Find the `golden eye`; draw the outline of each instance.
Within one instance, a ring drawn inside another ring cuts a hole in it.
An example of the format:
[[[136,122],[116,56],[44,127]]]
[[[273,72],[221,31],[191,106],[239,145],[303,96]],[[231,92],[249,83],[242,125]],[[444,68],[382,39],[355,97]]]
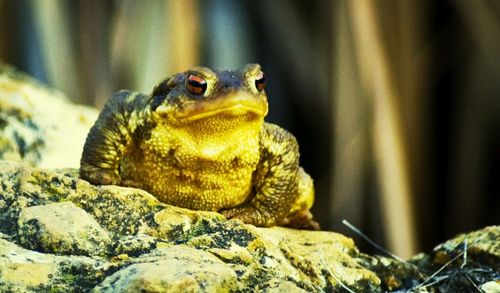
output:
[[[205,92],[207,88],[207,82],[204,78],[197,76],[193,74],[190,74],[186,80],[186,84],[185,86],[188,92],[194,95],[203,95]]]
[[[264,90],[266,82],[266,79],[264,74],[261,70],[258,75],[256,77],[255,81],[255,85],[256,89],[260,92]]]

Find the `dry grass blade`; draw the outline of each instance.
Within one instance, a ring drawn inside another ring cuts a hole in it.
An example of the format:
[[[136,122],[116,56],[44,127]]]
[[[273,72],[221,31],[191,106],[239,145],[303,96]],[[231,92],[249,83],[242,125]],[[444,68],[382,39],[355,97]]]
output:
[[[340,286],[346,290],[351,293],[356,293],[356,292],[347,287],[330,269],[327,265],[323,258],[320,255],[320,259],[322,263],[325,267],[328,272],[340,285]]]
[[[467,236],[464,241],[464,247],[463,252],[464,250],[463,258],[463,262],[460,268],[463,269],[464,267],[467,263],[467,255],[468,245],[468,241]]]
[[[408,257],[416,253],[417,236],[414,222],[413,199],[409,183],[409,171],[407,161],[407,149],[404,138],[403,126],[399,111],[400,107],[399,93],[397,88],[394,84],[395,76],[381,33],[381,23],[377,17],[377,10],[381,7],[376,5],[371,1],[349,1],[349,12],[352,18],[354,36],[356,44],[358,64],[363,85],[367,92],[366,96],[371,97],[373,106],[373,135],[374,155],[380,186],[381,202],[384,225],[388,233],[388,244],[390,249],[401,255]]]
[[[336,48],[332,52],[332,59],[338,62],[331,77],[334,90],[330,92],[332,103],[331,107],[333,131],[332,142],[333,147],[331,161],[333,168],[331,180],[332,184],[332,197],[327,212],[331,217],[331,221],[335,222],[339,219],[347,218],[356,223],[360,223],[366,215],[361,207],[368,204],[364,195],[366,169],[369,167],[369,135],[366,130],[369,126],[370,109],[364,96],[357,70],[355,56],[355,46],[347,12],[347,3],[343,1],[336,1],[332,19],[332,27],[336,29],[332,33]]]
[[[385,253],[395,259],[402,262],[406,263],[406,260],[405,260],[398,256],[385,249],[373,241],[360,230],[346,220],[345,219],[341,222],[353,231],[372,245],[381,251]]]
[[[424,281],[410,290],[411,291],[424,287],[428,287],[435,284],[440,282],[451,277],[447,275],[443,278],[434,281],[430,283],[427,283],[433,279],[437,276],[447,267],[458,259],[463,256],[463,263],[460,267],[458,272],[454,272],[453,275],[455,275],[462,270],[463,270],[467,262],[467,255],[469,246],[467,237],[464,238],[463,244],[464,246],[463,251],[454,257],[442,266]],[[477,238],[470,244],[472,245],[479,242],[482,239],[488,235],[488,233],[484,233],[484,234]],[[473,281],[465,271],[466,277],[471,284],[481,292],[482,292]],[[469,273],[473,271],[472,269]]]
[[[68,9],[66,1],[56,1],[35,1],[31,2],[35,17],[35,21],[40,30],[40,39],[43,52],[45,65],[51,81],[58,88],[76,100],[82,101],[80,86],[81,81],[74,51],[74,45],[70,22]]]
[[[426,283],[433,279],[435,277],[448,266],[459,258],[465,253],[463,252],[462,252],[450,260],[446,263],[430,276],[425,280],[421,283],[415,287],[414,287],[409,291],[412,291],[422,287],[427,287]]]
[[[470,277],[467,273],[466,275],[465,275],[468,280],[478,291],[478,292],[482,292],[484,291],[480,289]]]

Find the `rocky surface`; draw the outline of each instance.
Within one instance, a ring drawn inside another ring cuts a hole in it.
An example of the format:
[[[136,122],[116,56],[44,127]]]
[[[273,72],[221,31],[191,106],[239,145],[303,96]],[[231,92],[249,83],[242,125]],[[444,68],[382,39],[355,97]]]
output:
[[[189,210],[162,204],[147,192],[137,189],[114,186],[94,186],[78,178],[78,170],[64,167],[77,167],[86,134],[96,116],[96,111],[69,103],[61,93],[43,86],[9,67],[2,66],[0,73],[0,292],[255,292],[381,292],[385,291],[446,292],[450,290],[458,292],[500,292],[500,226],[492,227],[459,236],[438,246],[430,254],[419,254],[407,262],[380,256],[371,256],[360,253],[351,239],[337,233],[322,231],[301,231],[278,227],[259,228],[236,221],[228,221],[218,213]]]
[[[106,252],[106,248],[110,245],[110,238],[107,232],[84,210],[76,206],[71,202],[66,201],[36,206],[32,206],[21,210],[17,223],[17,234],[19,242],[22,246],[34,250],[44,252],[52,252],[56,251],[61,254],[76,255],[85,255],[89,256],[103,254]]]
[[[96,110],[89,107],[76,105],[70,102],[68,98],[58,91],[43,85],[35,80],[11,67],[0,64],[0,159],[20,162],[34,166],[49,168],[78,167],[83,145],[88,131],[94,122],[98,114]]]
[[[141,190],[114,186],[94,186],[76,177],[76,169],[54,171],[28,167],[14,163],[0,162],[1,181],[0,194],[0,287],[6,291],[74,290],[90,290],[108,292],[145,290],[155,292],[167,290],[208,291],[244,291],[254,289],[281,291],[329,291],[340,288],[339,282],[357,291],[378,291],[380,280],[374,273],[362,267],[356,260],[359,253],[351,239],[337,233],[302,231],[278,227],[270,228],[259,228],[236,221],[227,221],[219,214],[211,212],[198,212],[162,204],[149,194]]]
[[[218,213],[187,210],[159,203],[153,196],[142,190],[115,186],[94,186],[77,178],[77,169],[46,170],[0,160],[0,291],[13,292],[64,292],[79,291],[108,292],[161,292],[166,290],[196,292],[242,292],[256,290],[272,292],[317,292],[346,291],[345,286],[356,292],[402,291],[418,287],[421,292],[431,292],[438,287],[444,293],[446,288],[474,288],[471,282],[493,292],[498,284],[500,256],[500,227],[491,227],[458,237],[440,245],[431,254],[421,254],[406,262],[378,256],[370,256],[359,253],[351,239],[337,233],[322,231],[301,231],[279,227],[259,228],[236,221],[227,221]],[[439,274],[431,275],[449,262]],[[457,277],[463,277],[462,283],[456,283]]]
[[[380,256],[362,256],[360,262],[365,267],[375,272],[381,280],[381,286],[384,291],[406,292],[410,290],[414,292],[500,292],[500,226],[491,226],[471,233],[459,235],[452,239],[435,247],[433,251],[427,254],[421,253],[406,261],[401,261]]]

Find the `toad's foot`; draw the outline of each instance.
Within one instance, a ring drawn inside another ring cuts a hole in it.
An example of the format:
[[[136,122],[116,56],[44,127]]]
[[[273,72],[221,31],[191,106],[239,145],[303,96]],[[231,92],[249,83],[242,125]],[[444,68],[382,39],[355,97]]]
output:
[[[319,223],[314,220],[313,216],[309,210],[303,210],[305,211],[300,211],[290,214],[279,224],[288,227],[297,229],[310,230],[319,230],[321,229]]]
[[[250,205],[247,206],[239,207],[220,211],[220,213],[228,219],[237,219],[242,221],[248,224],[252,224],[256,226],[262,226],[266,227],[276,225],[276,220],[274,216],[260,211],[254,207]]]
[[[80,177],[85,180],[86,180],[95,185],[118,185],[121,181],[120,177],[115,171],[98,168],[94,167],[86,166],[80,168]]]

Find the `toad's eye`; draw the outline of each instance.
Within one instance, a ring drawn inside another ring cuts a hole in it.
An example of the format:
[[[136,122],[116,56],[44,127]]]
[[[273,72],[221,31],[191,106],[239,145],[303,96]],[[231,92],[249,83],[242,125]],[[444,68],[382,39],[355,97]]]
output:
[[[204,78],[197,76],[193,74],[190,74],[186,80],[186,85],[185,85],[188,92],[194,95],[203,95],[205,92],[207,88],[207,82]]]
[[[255,85],[256,89],[260,92],[264,90],[266,82],[266,79],[264,74],[261,70],[258,75],[256,77],[255,81]]]

